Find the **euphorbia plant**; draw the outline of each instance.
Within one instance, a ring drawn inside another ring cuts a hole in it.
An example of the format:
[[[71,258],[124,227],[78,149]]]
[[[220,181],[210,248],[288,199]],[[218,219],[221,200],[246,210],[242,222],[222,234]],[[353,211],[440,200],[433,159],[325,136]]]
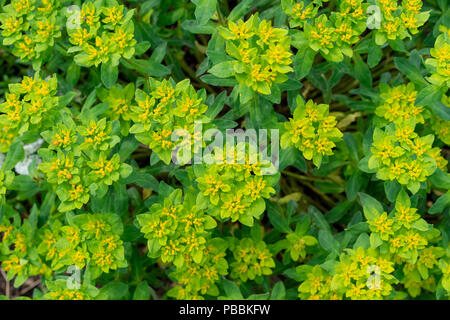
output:
[[[450,295],[450,252],[449,247],[450,177],[448,173],[450,113],[448,91],[450,81],[448,8],[445,1],[338,0],[226,1],[207,0],[129,1],[106,0],[3,0],[0,16],[2,77],[0,87],[0,299],[344,299],[448,299]]]

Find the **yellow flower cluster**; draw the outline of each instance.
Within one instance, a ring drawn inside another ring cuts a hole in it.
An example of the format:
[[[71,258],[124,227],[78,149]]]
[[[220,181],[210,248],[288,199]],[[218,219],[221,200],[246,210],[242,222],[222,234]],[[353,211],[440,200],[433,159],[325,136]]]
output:
[[[78,283],[73,284],[75,288],[68,288],[68,280],[64,279],[57,279],[59,280],[47,281],[44,283],[48,292],[44,295],[43,299],[50,300],[93,300],[98,294],[98,289],[93,286],[84,284]]]
[[[393,290],[392,284],[398,282],[392,274],[394,270],[394,263],[390,260],[389,256],[382,255],[372,248],[365,249],[361,246],[356,249],[348,249],[340,256],[340,260],[334,269],[334,275],[331,284],[331,289],[342,292],[344,297],[354,300],[378,300],[390,295]]]
[[[431,83],[436,85],[450,87],[450,29],[440,25],[439,29],[442,33],[437,37],[434,47],[430,51],[431,58],[427,59],[424,64],[428,65],[431,69],[432,75],[428,79]]]
[[[226,241],[220,238],[208,239],[208,243],[203,252],[201,261],[196,262],[188,255],[185,256],[185,262],[181,268],[178,268],[171,274],[180,285],[175,286],[168,291],[168,296],[178,299],[202,300],[204,295],[215,296],[219,296],[219,289],[216,283],[224,276],[228,274],[228,263],[226,259],[226,250],[228,245]]]
[[[380,97],[382,100],[381,104],[375,109],[375,114],[393,123],[398,124],[402,123],[406,120],[413,118],[416,124],[425,122],[423,121],[429,117],[429,113],[424,106],[416,106],[415,104],[418,92],[416,91],[413,83],[409,82],[407,85],[403,84],[392,88],[385,84],[380,84]]]
[[[12,0],[10,4],[4,5],[2,8],[4,12],[0,14],[0,18],[3,40],[3,44],[7,46],[13,45],[13,54],[25,62],[31,61],[36,70],[40,65],[45,52],[51,50],[54,46],[55,40],[61,36],[60,28],[62,27],[60,16],[60,0],[44,0],[40,1],[30,0]]]
[[[74,225],[63,225],[58,219],[40,230],[40,236],[41,242],[38,247],[38,253],[44,257],[50,264],[52,270],[58,270],[66,266],[74,265],[81,269],[88,265],[93,275],[97,276],[103,272],[107,273],[111,270],[126,266],[123,243],[120,237],[122,230],[121,222],[118,221],[119,218],[114,214],[82,214],[74,218]]]
[[[323,266],[316,265],[312,267],[308,265],[302,265],[297,268],[297,272],[301,274],[306,272],[306,278],[298,288],[300,299],[317,300],[341,300],[345,298],[353,300],[380,300],[385,298],[393,293],[394,289],[392,285],[398,282],[392,274],[394,270],[394,264],[388,255],[380,254],[377,250],[370,248],[366,249],[361,246],[353,249],[345,249],[345,252],[340,255],[339,260],[330,270],[325,270]]]
[[[293,117],[285,125],[286,132],[281,136],[281,147],[286,148],[292,145],[302,151],[304,157],[308,160],[312,159],[314,164],[319,167],[321,165],[323,157],[328,156],[333,154],[332,149],[336,146],[335,143],[339,141],[343,135],[341,131],[336,126],[337,122],[334,116],[329,116],[329,106],[325,104],[315,104],[311,99],[305,104],[299,95],[297,98],[297,106],[293,113]]]
[[[134,10],[127,11],[123,5],[119,5],[116,1],[109,1],[106,6],[102,1],[87,1],[83,3],[79,16],[80,22],[68,29],[69,39],[74,46],[68,50],[69,53],[76,52],[81,52],[75,56],[74,61],[80,65],[88,67],[93,65],[97,66],[101,63],[108,63],[117,67],[118,61],[121,57],[128,59],[134,55],[136,41],[134,38],[134,25],[131,19],[134,13]]]
[[[248,280],[253,280],[265,275],[273,274],[271,269],[275,267],[275,263],[269,250],[264,241],[256,241],[251,238],[244,238],[239,241],[234,238],[235,241],[231,243],[230,250],[233,252],[234,260],[230,265],[231,270],[231,274],[233,278],[242,280],[244,282]]]
[[[14,278],[14,285],[18,287],[24,283],[30,276],[43,275],[49,276],[52,271],[44,262],[44,259],[36,255],[35,248],[37,244],[36,240],[33,235],[32,226],[27,219],[21,224],[17,213],[12,211],[13,215],[4,216],[0,223],[0,256],[1,268],[7,273],[8,279]]]
[[[307,278],[302,282],[298,288],[298,295],[300,299],[307,300],[342,300],[342,294],[340,294],[335,290],[331,289],[331,284],[333,277],[328,272],[318,265],[315,265],[313,268],[308,266],[305,268],[312,269],[307,271]],[[301,268],[302,266],[298,267]]]
[[[415,124],[414,119],[410,119],[399,125],[390,124],[383,130],[375,127],[373,138],[373,142],[370,150],[371,154],[368,160],[368,168],[371,170],[377,170],[377,178],[384,180],[397,180],[401,185],[406,185],[411,192],[416,193],[419,189],[422,182],[426,181],[429,176],[434,173],[437,167],[436,163],[441,162],[440,157],[432,147],[434,136],[431,134],[424,137],[420,137],[414,132]],[[438,158],[435,161],[434,157]]]
[[[3,128],[0,135],[3,142],[0,148],[4,151],[8,150],[10,144],[14,137],[28,131],[35,132],[39,132],[44,129],[51,127],[57,113],[59,99],[56,95],[57,83],[56,75],[46,79],[41,79],[37,72],[33,78],[25,76],[20,83],[9,85],[9,93],[5,93],[5,102],[0,104],[0,123]]]
[[[401,5],[398,5],[398,2],[394,0],[379,0],[382,17],[381,18],[381,28],[375,32],[375,40],[378,45],[382,45],[388,40],[404,39],[412,34],[417,34],[419,26],[420,28],[428,19],[430,13],[421,11],[423,4],[422,0],[403,0]]]
[[[279,28],[274,28],[270,21],[260,20],[255,14],[246,21],[240,20],[236,22],[229,21],[228,28],[219,27],[219,33],[222,38],[226,40],[226,52],[233,60],[220,63],[213,67],[209,72],[220,77],[234,76],[237,81],[240,85],[240,93],[245,99],[241,98],[241,102],[247,102],[252,96],[251,91],[268,95],[272,92],[274,85],[285,82],[288,78],[286,73],[293,71],[290,48],[291,39],[288,35],[288,30]]]

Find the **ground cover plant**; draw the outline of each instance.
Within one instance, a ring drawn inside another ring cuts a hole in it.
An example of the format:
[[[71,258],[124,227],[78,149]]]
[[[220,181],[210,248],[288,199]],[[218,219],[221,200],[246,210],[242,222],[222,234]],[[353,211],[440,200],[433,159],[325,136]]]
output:
[[[144,1],[90,0],[0,0],[0,299],[268,299],[353,299],[450,299],[450,177],[448,167],[450,136],[450,13],[447,0],[148,0]]]

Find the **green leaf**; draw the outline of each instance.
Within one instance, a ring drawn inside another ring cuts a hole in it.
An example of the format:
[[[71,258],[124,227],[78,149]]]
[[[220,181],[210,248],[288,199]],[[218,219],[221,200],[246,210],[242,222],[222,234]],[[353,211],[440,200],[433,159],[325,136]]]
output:
[[[416,100],[415,105],[420,106],[425,106],[429,109],[436,115],[442,119],[447,120],[445,121],[450,121],[450,108],[445,105],[441,100],[442,100],[443,93],[440,89],[435,86],[428,86],[419,91]]]
[[[384,211],[382,205],[374,198],[367,194],[360,192],[359,195],[362,203],[364,214],[367,220],[372,220],[377,217]]]
[[[148,41],[143,41],[139,43],[138,43],[135,48],[135,55],[138,56],[142,55],[142,54],[146,53],[151,46],[151,43]]]
[[[343,202],[342,202],[337,205],[327,213],[325,215],[326,220],[330,223],[334,223],[338,221],[347,214],[348,211],[353,204],[351,201],[345,201]]]
[[[223,278],[222,283],[226,296],[230,299],[237,299],[235,300],[243,299],[242,293],[241,292],[238,286],[233,282],[229,280]]]
[[[370,231],[369,226],[367,222],[359,222],[354,224],[353,224],[347,228],[346,231],[356,234],[360,234],[363,232],[368,232]]]
[[[150,174],[133,170],[133,171],[127,178],[122,180],[123,183],[127,184],[131,184],[133,183],[143,188],[149,189],[150,190],[157,191],[159,187],[159,183],[157,179],[153,176]]]
[[[135,70],[148,76],[157,77],[162,77],[170,73],[170,69],[160,63],[155,62],[155,61],[139,59],[131,58],[133,59],[126,60],[122,59],[120,64],[129,69]]]
[[[315,51],[308,46],[310,45],[306,45],[299,49],[295,57],[294,62],[295,77],[297,80],[301,80],[308,75],[312,67],[316,53],[316,51]]]
[[[129,165],[125,163],[122,163],[120,166],[120,170],[119,168],[121,178],[125,179],[125,178],[129,177],[132,172],[133,172],[133,168]]]
[[[271,297],[270,299],[273,300],[284,300],[286,295],[286,290],[284,285],[282,281],[278,281],[274,286],[272,290]]]
[[[254,5],[254,0],[244,0],[239,3],[239,4],[235,6],[228,16],[228,20],[231,21],[235,21],[244,16]]]
[[[56,195],[56,193],[52,191],[47,191],[43,200],[42,204],[40,208],[39,222],[39,226],[40,226],[44,225],[50,215],[52,207],[55,205]]]
[[[383,242],[378,233],[371,233],[370,236],[370,244],[371,248],[375,249],[382,245],[383,243]]]
[[[301,160],[298,160],[302,158],[298,149],[293,147],[288,147],[290,148],[282,149],[281,148],[280,152],[279,170],[282,170],[289,166],[294,164],[297,163],[301,166]]]
[[[181,24],[181,28],[191,33],[196,34],[213,34],[216,30],[216,26],[212,21],[208,21],[207,23],[201,25],[195,20],[184,20]]]
[[[142,281],[137,286],[133,296],[133,300],[149,300],[150,298],[150,287],[147,282],[148,281]]]
[[[358,144],[356,140],[352,134],[347,132],[345,132],[343,136],[343,139],[348,149],[350,156],[350,157],[353,161],[358,162],[359,160],[359,153]]]
[[[210,106],[205,114],[208,117],[212,119],[214,119],[220,112],[223,108],[227,97],[227,92],[225,91],[223,91],[215,98],[214,103]]]
[[[7,170],[11,170],[16,164],[24,159],[24,152],[23,148],[22,143],[20,139],[16,139],[11,145],[7,154],[4,162],[2,166],[2,169],[6,171]]]
[[[303,214],[298,218],[298,221],[296,225],[295,232],[298,236],[302,236],[307,233],[311,224],[311,220],[310,216]],[[295,202],[291,200],[290,202],[292,203],[296,203]]]
[[[428,212],[431,214],[438,214],[443,213],[445,209],[450,207],[450,192],[447,192],[447,193],[438,198],[429,210]]]
[[[118,72],[119,74],[118,66],[115,66],[110,63],[103,63],[101,66],[101,79],[106,88],[111,88],[116,82],[118,78]]]
[[[403,53],[409,54],[409,51],[406,50],[404,42],[400,39],[393,40],[389,39],[388,38],[388,42],[391,48],[395,51]]]
[[[344,190],[344,188],[340,185],[333,182],[325,181],[318,181],[314,182],[314,184],[320,191],[324,193],[337,194],[342,193]]]
[[[128,285],[124,283],[120,282],[111,282],[107,284],[100,290],[100,295],[103,296],[107,296],[104,298],[111,300],[119,300],[125,297],[128,293]]]
[[[353,58],[355,63],[354,67],[355,75],[356,78],[360,83],[363,87],[370,88],[372,87],[372,79],[369,67],[366,65],[362,59],[359,54],[354,54]]]
[[[370,247],[370,239],[368,234],[367,233],[363,233],[359,235],[359,236],[355,242],[353,248],[356,249],[360,247],[364,247],[362,248],[367,249]]]
[[[319,230],[318,239],[318,240],[320,244],[326,251],[330,252],[334,250],[337,252],[339,247],[339,246],[338,242],[334,239],[333,235],[329,232],[324,230]]]
[[[382,51],[381,46],[377,45],[374,38],[372,38],[372,41],[369,47],[368,54],[367,62],[369,67],[372,68],[378,65],[382,57]]]
[[[424,232],[429,230],[430,229],[430,225],[423,219],[419,219],[411,224],[412,227],[420,231],[424,231]]]
[[[316,208],[313,206],[309,206],[308,209],[308,213],[311,217],[319,229],[326,231],[330,233],[331,233],[331,229],[329,224],[322,213]]]
[[[440,168],[437,168],[433,175],[430,176],[429,179],[435,187],[444,189],[449,191],[450,187],[450,174],[448,173],[443,172]]]
[[[233,76],[235,72],[234,70],[234,66],[235,62],[233,61],[227,61],[216,64],[208,72],[215,76],[221,78],[227,78]]]
[[[356,199],[357,195],[361,188],[363,183],[362,178],[361,171],[357,170],[350,177],[346,183],[345,191],[347,196],[348,200],[353,201]]]
[[[132,134],[122,140],[119,151],[119,155],[122,162],[129,158],[130,155],[138,148],[139,144],[139,143]]]
[[[251,227],[250,232],[251,238],[256,241],[260,241],[263,239],[263,235],[261,226],[260,224],[256,224]]]
[[[398,194],[401,189],[401,185],[395,180],[389,180],[384,182],[384,188],[387,198],[390,202],[394,202],[395,201]]]
[[[80,66],[78,65],[74,62],[72,62],[69,66],[67,70],[66,77],[66,81],[73,87],[76,85],[79,79],[80,75]]]
[[[10,184],[8,188],[9,190],[26,191],[30,190],[34,188],[38,187],[36,181],[32,179],[29,175],[13,175],[13,180],[11,184]]]
[[[409,79],[413,82],[419,85],[425,86],[428,85],[428,84],[423,77],[417,67],[410,62],[406,59],[405,58],[395,57],[394,62],[397,68]]]
[[[276,230],[283,233],[290,233],[291,231],[287,222],[281,215],[278,208],[277,209],[276,205],[269,201],[267,203],[267,208],[269,220]]]
[[[211,74],[205,74],[207,75],[203,75],[200,79],[204,82],[211,85],[216,86],[234,86],[238,84],[236,80],[233,78],[222,79],[222,78],[215,76]]]

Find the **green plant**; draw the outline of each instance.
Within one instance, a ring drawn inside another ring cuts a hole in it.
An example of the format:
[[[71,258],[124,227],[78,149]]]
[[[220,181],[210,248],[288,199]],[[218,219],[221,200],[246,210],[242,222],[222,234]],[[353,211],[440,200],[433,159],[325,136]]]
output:
[[[0,83],[0,299],[220,299],[318,299],[355,300],[450,299],[450,176],[448,172],[450,109],[448,90],[450,82],[449,7],[443,0],[294,0],[260,1],[175,0],[153,1],[79,0],[1,0],[0,23],[0,62],[3,74]]]

